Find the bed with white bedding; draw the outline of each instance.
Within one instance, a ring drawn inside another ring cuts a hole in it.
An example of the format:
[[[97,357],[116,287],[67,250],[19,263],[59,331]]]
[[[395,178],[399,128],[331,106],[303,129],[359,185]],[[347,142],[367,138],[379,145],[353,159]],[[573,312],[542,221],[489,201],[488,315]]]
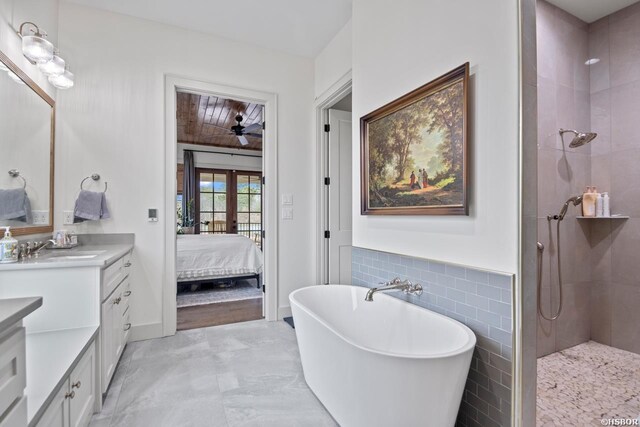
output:
[[[236,234],[204,234],[200,235],[177,235],[177,281],[182,283],[226,279],[255,277],[259,279],[263,269],[263,254],[253,241],[245,236]]]

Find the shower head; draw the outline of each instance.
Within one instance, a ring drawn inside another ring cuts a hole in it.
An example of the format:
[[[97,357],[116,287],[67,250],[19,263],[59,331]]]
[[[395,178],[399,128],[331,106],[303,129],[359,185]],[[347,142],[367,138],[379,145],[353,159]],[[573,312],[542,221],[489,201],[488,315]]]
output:
[[[570,148],[576,148],[585,145],[593,140],[597,137],[597,133],[592,132],[582,133],[584,132],[579,132],[575,130],[570,130],[560,129],[559,132],[562,138],[565,133],[569,132],[575,135],[569,145]]]
[[[559,215],[557,219],[561,222],[563,220],[568,210],[570,204],[573,203],[574,206],[578,206],[582,203],[583,197],[581,196],[574,196],[567,200],[563,206]]]

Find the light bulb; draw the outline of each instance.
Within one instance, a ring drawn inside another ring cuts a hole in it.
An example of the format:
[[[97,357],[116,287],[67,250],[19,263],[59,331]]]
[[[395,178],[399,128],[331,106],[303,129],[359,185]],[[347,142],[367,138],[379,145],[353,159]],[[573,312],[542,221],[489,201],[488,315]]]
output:
[[[22,36],[22,51],[25,57],[36,63],[42,63],[50,61],[54,55],[54,48],[53,44],[38,34],[36,35],[28,35]]]
[[[47,76],[56,75],[60,75],[64,73],[65,69],[65,61],[57,55],[54,55],[50,61],[43,63],[39,63],[38,67],[43,74]]]
[[[65,70],[63,74],[57,75],[52,75],[48,77],[48,81],[54,86],[59,89],[68,89],[74,86],[74,75],[69,70]]]

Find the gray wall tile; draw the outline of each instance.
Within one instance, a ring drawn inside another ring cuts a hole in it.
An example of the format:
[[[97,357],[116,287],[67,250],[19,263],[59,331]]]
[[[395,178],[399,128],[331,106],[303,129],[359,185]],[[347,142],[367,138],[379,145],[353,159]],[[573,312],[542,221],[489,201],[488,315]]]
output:
[[[362,248],[354,248],[352,260],[353,285],[372,287],[396,277],[415,281],[423,285],[424,291],[421,296],[410,296],[394,292],[390,295],[458,320],[466,325],[475,333],[477,341],[466,386],[457,421],[458,426],[472,427],[511,426],[512,354],[512,289],[513,279],[511,275],[491,272],[435,261],[375,251]]]

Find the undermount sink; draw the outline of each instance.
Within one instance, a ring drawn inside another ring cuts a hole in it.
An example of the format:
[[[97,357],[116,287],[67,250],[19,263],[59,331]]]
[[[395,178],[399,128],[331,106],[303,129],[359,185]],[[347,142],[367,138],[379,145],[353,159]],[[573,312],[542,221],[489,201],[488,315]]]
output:
[[[106,251],[101,250],[95,251],[90,251],[76,250],[78,251],[66,252],[67,251],[53,252],[47,254],[46,258],[52,261],[56,261],[58,260],[62,261],[77,260],[85,260],[92,259],[105,252]]]
[[[60,259],[77,260],[86,259],[90,259],[94,258],[98,255],[96,254],[93,254],[89,255],[69,255],[59,256],[55,256],[52,258]]]

